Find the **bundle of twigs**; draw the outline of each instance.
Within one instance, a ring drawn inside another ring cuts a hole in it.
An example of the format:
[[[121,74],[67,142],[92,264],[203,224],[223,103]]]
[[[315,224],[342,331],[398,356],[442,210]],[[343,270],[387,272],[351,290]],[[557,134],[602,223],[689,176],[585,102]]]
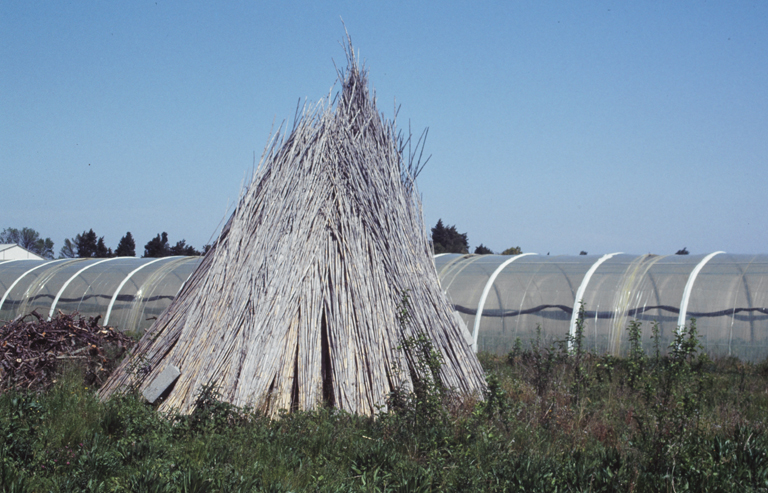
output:
[[[29,314],[6,323],[0,327],[0,391],[12,389],[23,390],[40,390],[49,387],[55,380],[60,371],[62,362],[73,362],[83,370],[86,383],[100,385],[106,378],[114,367],[115,360],[127,348],[133,346],[133,340],[111,328],[98,325],[98,317],[83,318],[75,314],[67,315],[60,312],[58,316],[50,320],[46,320],[35,311]]]
[[[124,363],[102,389],[103,398],[121,388],[145,388],[170,364],[182,373],[160,408],[189,412],[202,385],[216,385],[223,398],[236,405],[249,405],[273,415],[280,409],[309,409],[325,404],[358,413],[371,414],[385,404],[390,391],[411,389],[416,379],[429,377],[416,373],[415,355],[398,348],[403,340],[423,336],[441,353],[444,363],[438,374],[443,386],[461,394],[478,394],[484,387],[483,371],[463,334],[438,283],[414,178],[421,161],[405,149],[409,142],[398,135],[394,123],[381,118],[369,93],[365,69],[359,66],[350,43],[347,53],[348,69],[339,75],[343,87],[335,102],[323,102],[302,112],[287,137],[269,146],[254,177],[216,243],[175,300],[141,340],[131,359]],[[398,319],[403,293],[408,293],[408,319]],[[128,371],[139,363],[150,370],[147,374]]]

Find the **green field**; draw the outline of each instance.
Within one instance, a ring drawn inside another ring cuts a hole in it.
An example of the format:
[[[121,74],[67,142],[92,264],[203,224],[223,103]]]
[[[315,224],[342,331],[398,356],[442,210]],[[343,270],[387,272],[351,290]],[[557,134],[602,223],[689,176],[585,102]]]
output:
[[[458,400],[447,390],[428,382],[414,394],[394,395],[390,409],[371,419],[330,409],[281,415],[280,419],[269,419],[256,412],[234,408],[217,400],[214,388],[200,394],[197,411],[189,416],[161,415],[131,394],[100,403],[73,366],[48,391],[39,394],[7,392],[0,396],[0,481],[3,491],[174,491],[675,491],[768,491],[768,439],[765,432],[768,407],[768,364],[746,364],[734,359],[711,360],[700,353],[694,326],[687,328],[673,345],[648,356],[635,343],[626,357],[618,358],[581,351],[578,338],[544,347],[539,341],[521,341],[507,357],[480,355],[487,373],[488,391],[483,399]],[[640,327],[633,324],[628,328],[630,340],[638,341]]]

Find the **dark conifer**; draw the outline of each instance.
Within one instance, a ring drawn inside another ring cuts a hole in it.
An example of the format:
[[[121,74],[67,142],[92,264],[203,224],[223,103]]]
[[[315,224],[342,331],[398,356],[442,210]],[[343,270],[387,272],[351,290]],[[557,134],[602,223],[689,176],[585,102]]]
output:
[[[135,242],[132,236],[131,232],[127,232],[125,236],[121,238],[119,243],[115,252],[117,257],[135,256]]]
[[[168,245],[168,236],[166,232],[162,232],[146,244],[143,257],[147,258],[149,257],[154,258],[165,257],[171,255],[170,248]]]
[[[94,257],[97,251],[97,243],[98,239],[96,234],[91,228],[88,232],[84,231],[82,234],[78,234],[75,238],[75,242],[77,250],[77,257],[82,258],[89,258]]]

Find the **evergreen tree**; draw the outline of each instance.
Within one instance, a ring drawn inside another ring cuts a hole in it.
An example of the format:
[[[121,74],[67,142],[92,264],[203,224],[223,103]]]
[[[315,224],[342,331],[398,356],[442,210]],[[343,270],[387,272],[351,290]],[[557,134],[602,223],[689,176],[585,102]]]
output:
[[[446,253],[468,253],[469,247],[467,233],[458,233],[456,226],[444,226],[440,218],[435,227],[431,228],[433,246],[435,254]]]
[[[162,232],[162,234],[158,234],[155,238],[146,243],[143,257],[148,258],[156,258],[170,256],[170,249],[168,245],[168,236],[166,232]]]
[[[689,254],[689,250],[688,252],[687,247],[682,248],[684,249],[679,250],[674,254],[679,255],[687,255]]]
[[[121,257],[132,257],[136,255],[135,250],[135,242],[132,236],[131,232],[127,232],[125,236],[120,239],[119,243],[115,252],[116,256]]]
[[[107,248],[104,241],[104,237],[98,237],[92,228],[75,236],[74,238],[65,240],[65,244],[60,251],[60,258],[67,258],[76,257],[81,258],[107,258],[115,256],[110,248]]]
[[[114,256],[113,252],[112,252],[111,248],[107,248],[104,241],[104,237],[103,236],[98,239],[94,256],[96,258],[109,258]]]
[[[170,255],[187,256],[199,256],[200,252],[195,249],[192,245],[187,245],[184,239],[180,240],[177,244],[170,248]]]
[[[474,253],[475,254],[493,254],[492,250],[486,247],[481,243],[478,247],[475,248]]]
[[[88,232],[84,231],[82,234],[78,234],[74,239],[74,242],[77,248],[77,257],[82,258],[91,258],[95,256],[97,249],[98,238],[92,228]]]

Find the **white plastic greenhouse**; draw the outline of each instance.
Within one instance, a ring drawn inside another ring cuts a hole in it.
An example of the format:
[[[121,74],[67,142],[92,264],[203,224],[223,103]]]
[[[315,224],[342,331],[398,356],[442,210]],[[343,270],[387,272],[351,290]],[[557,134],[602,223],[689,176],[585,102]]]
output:
[[[651,322],[658,322],[662,348],[668,346],[676,329],[695,318],[701,340],[708,353],[714,356],[734,355],[744,359],[759,360],[768,356],[768,255],[734,255],[716,252],[706,255],[628,255],[617,253],[600,256],[546,256],[527,254],[509,257],[490,255],[437,255],[435,262],[443,287],[470,330],[477,350],[504,354],[512,349],[518,337],[525,344],[535,337],[538,325],[544,338],[564,340],[567,334],[573,335],[580,300],[585,304],[585,341],[594,351],[621,354],[627,348],[627,325],[633,318],[642,322],[643,340],[647,350],[651,349]]]
[[[199,265],[202,257],[179,257],[149,258],[118,257],[105,259],[64,259],[47,261],[21,260],[0,262],[0,320],[10,320],[36,310],[41,316],[50,317],[60,310],[65,313],[77,312],[84,316],[102,316],[100,323],[113,326],[123,331],[144,331],[167,307],[177,294],[185,281]]]
[[[538,326],[545,341],[560,340],[573,333],[580,300],[584,301],[586,342],[594,351],[620,354],[627,348],[627,324],[634,319],[641,321],[646,349],[651,350],[651,323],[658,322],[662,347],[667,347],[676,329],[694,318],[703,344],[711,356],[732,355],[755,362],[768,357],[768,255],[735,255],[717,252],[706,255],[629,255],[617,253],[600,256],[546,256],[531,254],[512,256],[443,254],[434,258],[443,289],[465,323],[476,350],[503,354],[510,351],[518,338],[525,346],[535,337]],[[87,316],[102,316],[101,322],[125,331],[143,331],[165,309],[200,262],[201,257],[169,257],[158,259],[124,257],[108,259],[20,260],[0,261],[0,320],[10,320],[35,310],[43,316],[76,311]]]

